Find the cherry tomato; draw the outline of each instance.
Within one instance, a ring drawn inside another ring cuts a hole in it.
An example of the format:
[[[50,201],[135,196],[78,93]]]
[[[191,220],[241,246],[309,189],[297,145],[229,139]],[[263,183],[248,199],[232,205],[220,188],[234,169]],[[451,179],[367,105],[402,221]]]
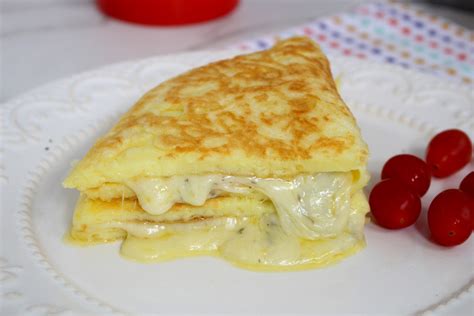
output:
[[[419,196],[404,186],[399,180],[393,179],[386,179],[375,185],[370,194],[369,202],[373,216],[379,225],[391,229],[400,229],[412,225],[418,219],[421,209],[421,201]]]
[[[460,190],[461,190],[469,195],[474,198],[474,171],[472,171],[466,176],[465,176],[460,185]]]
[[[460,190],[466,193],[470,197],[471,223],[472,228],[474,231],[474,171],[468,174],[462,181],[460,185]]]
[[[426,193],[430,185],[431,179],[431,173],[426,163],[418,157],[407,154],[400,154],[389,159],[384,166],[381,175],[382,179],[393,178],[398,180],[421,197]]]
[[[433,200],[428,211],[428,223],[432,238],[437,243],[444,246],[454,246],[462,243],[469,238],[472,232],[470,215],[471,215],[469,196],[463,192],[457,189],[448,189],[437,195]]]
[[[458,171],[470,161],[472,156],[472,143],[468,136],[462,131],[455,129],[447,130],[435,135],[428,145],[426,156],[426,161],[432,172],[433,176],[441,178],[446,177]]]

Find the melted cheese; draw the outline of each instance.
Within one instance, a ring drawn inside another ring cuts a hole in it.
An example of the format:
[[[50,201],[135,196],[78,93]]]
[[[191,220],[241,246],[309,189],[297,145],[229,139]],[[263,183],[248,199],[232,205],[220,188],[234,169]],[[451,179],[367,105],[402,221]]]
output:
[[[279,271],[296,270],[319,267],[334,263],[350,255],[365,246],[363,231],[368,204],[362,190],[358,190],[351,196],[350,209],[347,222],[341,233],[334,237],[315,240],[302,239],[287,233],[282,227],[281,220],[276,212],[261,216],[239,217],[215,217],[185,222],[154,222],[132,218],[127,221],[105,221],[87,225],[87,234],[93,236],[100,232],[106,232],[112,230],[119,230],[125,232],[121,235],[125,239],[121,248],[121,254],[127,258],[143,263],[157,262],[198,255],[207,255],[219,257],[235,265],[252,270]],[[108,239],[101,240],[93,239],[77,240],[73,238],[74,234],[70,234],[68,241],[77,245],[88,245]]]
[[[274,179],[266,179],[251,177],[241,177],[217,175],[195,176],[176,176],[168,178],[155,178],[130,181],[126,184],[137,194],[141,207],[151,214],[161,214],[167,211],[176,203],[187,203],[193,205],[203,205],[207,199],[215,197],[225,192],[247,194],[252,190],[256,190],[266,195],[274,204],[279,216],[283,230],[290,235],[311,240],[337,236],[346,225],[350,211],[350,199],[352,180],[352,173],[319,173],[314,175],[305,175],[299,176],[292,180]]]
[[[220,217],[222,218],[214,218],[187,223],[163,223],[141,222],[125,222],[113,221],[96,225],[96,228],[100,230],[111,228],[117,228],[125,230],[129,234],[139,238],[158,238],[171,233],[193,232],[201,230],[206,230],[210,231],[218,229],[230,232],[241,228],[248,220],[248,218]]]
[[[141,262],[157,262],[198,255],[208,255],[220,257],[236,265],[253,270],[267,270],[276,271],[320,267],[336,262],[362,248],[365,244],[362,232],[367,205],[363,193],[359,192],[354,197],[347,227],[336,237],[319,240],[306,240],[287,234],[282,228],[279,218],[276,214],[269,214],[261,218],[224,218],[208,220],[201,222],[182,224],[166,224],[160,234],[153,233],[144,225],[133,226],[121,224],[117,226],[127,230],[129,234],[122,246],[121,253],[124,257]]]

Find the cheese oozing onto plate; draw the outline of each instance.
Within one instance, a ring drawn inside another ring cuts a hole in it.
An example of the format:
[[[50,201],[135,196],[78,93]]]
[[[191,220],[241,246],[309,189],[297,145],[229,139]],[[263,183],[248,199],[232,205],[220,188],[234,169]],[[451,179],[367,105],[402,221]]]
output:
[[[111,222],[98,225],[94,229],[120,228],[128,232],[121,249],[121,254],[127,258],[141,262],[159,262],[197,255],[206,255],[217,256],[242,267],[253,270],[268,270],[272,271],[287,270],[295,270],[326,265],[337,261],[357,250],[364,245],[364,240],[349,229],[345,229],[342,233],[333,238],[310,241],[291,236],[284,232],[276,213],[266,215],[261,218],[249,217],[236,218],[227,217],[204,220],[193,223],[172,223],[164,224],[121,222]],[[363,224],[364,213],[355,207],[352,212],[350,220],[356,230],[361,231]]]
[[[88,245],[95,241],[112,241],[106,238],[108,232],[125,231],[125,235],[115,235],[124,239],[120,252],[125,257],[140,262],[159,262],[197,255],[207,255],[220,257],[238,266],[252,270],[279,271],[288,271],[319,267],[334,263],[362,248],[365,244],[363,234],[363,228],[368,207],[365,197],[361,189],[357,189],[352,195],[349,218],[346,227],[335,237],[312,240],[303,239],[285,232],[276,211],[257,215],[225,215],[213,217],[200,217],[195,220],[181,221],[163,221],[132,217],[126,218],[117,215],[118,211],[112,207],[106,212],[112,212],[107,220],[100,219],[90,204],[80,203],[80,216],[75,217],[75,223],[68,241],[78,245]],[[96,221],[91,222],[91,215]]]
[[[336,236],[346,227],[350,212],[351,189],[353,182],[353,176],[351,172],[343,173],[319,173],[312,175],[302,175],[290,180],[219,175],[189,176],[175,176],[167,178],[150,178],[130,181],[126,184],[135,192],[142,208],[152,214],[161,214],[167,211],[176,203],[185,203],[193,205],[203,205],[208,199],[227,193],[247,194],[252,190],[259,191],[268,197],[273,203],[277,211],[283,230],[288,234],[300,238],[312,240]]]

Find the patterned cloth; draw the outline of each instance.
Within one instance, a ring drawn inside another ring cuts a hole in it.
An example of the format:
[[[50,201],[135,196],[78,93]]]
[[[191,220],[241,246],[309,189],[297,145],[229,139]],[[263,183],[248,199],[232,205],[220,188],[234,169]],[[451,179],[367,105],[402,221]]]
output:
[[[474,84],[474,33],[445,19],[427,14],[415,6],[393,1],[372,3],[358,7],[353,11],[315,20],[309,23],[290,29],[279,34],[271,35],[241,43],[231,47],[246,51],[251,51],[269,48],[279,39],[299,35],[309,36],[318,42],[324,51],[329,54],[338,54],[394,64],[407,68],[411,68],[456,80],[469,84]]]

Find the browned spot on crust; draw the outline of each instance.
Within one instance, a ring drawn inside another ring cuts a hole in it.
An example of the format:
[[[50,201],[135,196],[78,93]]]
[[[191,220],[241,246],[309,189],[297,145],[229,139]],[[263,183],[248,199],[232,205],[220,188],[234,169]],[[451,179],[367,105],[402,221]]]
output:
[[[268,95],[264,93],[256,96],[255,95],[255,100],[261,102],[267,101],[268,99]]]

